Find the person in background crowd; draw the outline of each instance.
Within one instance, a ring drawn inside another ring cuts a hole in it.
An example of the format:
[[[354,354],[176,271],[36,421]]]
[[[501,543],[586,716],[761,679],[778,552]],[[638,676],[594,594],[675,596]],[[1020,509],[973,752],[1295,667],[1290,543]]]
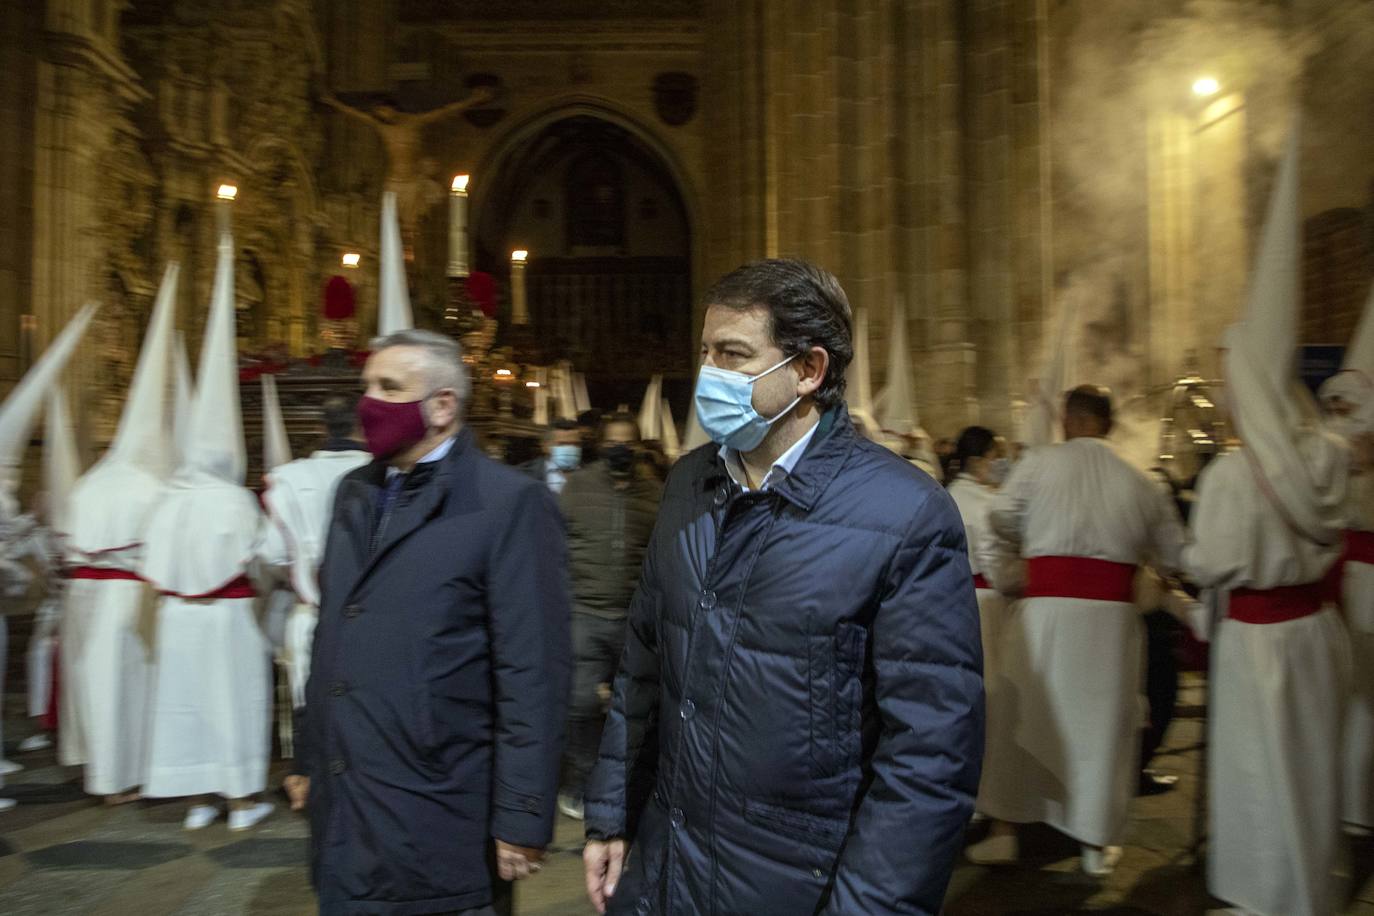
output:
[[[557,420],[544,432],[543,445],[543,455],[535,460],[522,465],[521,469],[531,476],[543,482],[555,496],[561,493],[569,477],[583,465],[585,448],[583,442],[583,431],[576,422],[569,420]]]
[[[600,459],[570,478],[558,501],[567,525],[572,594],[573,686],[569,712],[567,766],[560,808],[569,817],[582,819],[585,782],[596,760],[606,699],[624,646],[626,617],[658,509],[662,486],[645,468],[637,423],[630,415],[617,413],[604,418],[598,452]]]

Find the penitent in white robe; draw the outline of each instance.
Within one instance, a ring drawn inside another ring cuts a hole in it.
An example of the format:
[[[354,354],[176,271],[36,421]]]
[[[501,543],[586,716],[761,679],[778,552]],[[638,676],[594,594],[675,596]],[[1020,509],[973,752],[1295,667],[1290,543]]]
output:
[[[271,692],[270,646],[257,621],[255,597],[195,597],[218,591],[246,574],[256,549],[262,517],[252,492],[208,474],[179,473],[168,486],[146,529],[143,575],[162,593],[158,607],[155,674],[148,748],[148,774],[143,793],[153,798],[216,794],[229,798],[243,798],[265,789],[270,750]]]
[[[145,583],[138,579],[93,579],[72,577],[65,594],[59,632],[60,677],[58,746],[60,762],[67,765],[85,764],[84,787],[92,795],[113,795],[141,786],[145,773],[146,732],[151,671],[148,607],[151,596]],[[67,565],[137,574],[141,563],[143,527],[163,484],[149,472],[123,462],[102,461],[78,480],[72,495],[66,547]]]
[[[998,670],[988,684],[989,745],[978,806],[984,814],[1007,822],[1045,822],[1085,844],[1104,846],[1121,842],[1136,784],[1140,730],[1144,722],[1143,673],[1143,628],[1134,603],[1037,596],[1017,602],[1007,614],[997,654]],[[1083,438],[1036,449],[1023,457],[995,499],[989,518],[998,536],[1019,545],[1021,557],[1078,557],[1175,570],[1184,534],[1175,508],[1151,481],[1116,455],[1105,440]]]
[[[1328,606],[1317,614],[1281,623],[1253,624],[1223,618],[1212,646],[1209,720],[1209,819],[1208,886],[1214,896],[1262,916],[1326,916],[1336,911],[1333,876],[1339,841],[1340,746],[1345,695],[1349,680],[1349,641],[1335,610]],[[1192,542],[1183,554],[1188,573],[1195,582],[1224,594],[1235,588],[1265,589],[1318,582],[1337,558],[1339,546],[1323,547],[1294,532],[1263,492],[1243,450],[1215,460],[1202,475],[1192,519]]]
[[[364,450],[317,451],[309,457],[282,465],[268,474],[268,486],[264,498],[270,521],[260,549],[260,559],[268,566],[288,569],[297,600],[286,622],[282,655],[288,672],[293,706],[303,707],[305,687],[309,674],[313,635],[318,616],[319,593],[317,577],[331,518],[335,492],[342,477],[350,471],[371,461],[373,457]]]
[[[1374,564],[1349,560],[1344,564],[1342,579],[1342,607],[1350,639],[1353,662],[1352,687],[1345,721],[1343,773],[1343,821],[1374,830]],[[1362,532],[1374,532],[1374,470],[1351,478],[1350,523],[1353,529]]]
[[[981,575],[989,586],[976,588],[976,595],[979,606],[985,681],[994,677],[997,670],[997,656],[1007,603],[1002,594],[994,587],[997,580],[994,569],[992,542],[995,536],[990,527],[988,516],[997,492],[995,488],[984,485],[962,473],[949,485],[948,490],[958,509],[965,527],[971,573],[976,577]]]

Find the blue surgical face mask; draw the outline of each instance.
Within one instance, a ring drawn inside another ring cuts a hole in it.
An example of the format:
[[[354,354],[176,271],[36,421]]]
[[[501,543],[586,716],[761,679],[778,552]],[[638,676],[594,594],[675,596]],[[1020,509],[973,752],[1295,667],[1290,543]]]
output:
[[[566,472],[576,470],[581,465],[582,449],[580,445],[554,445],[551,449],[551,461],[558,470]]]
[[[762,442],[772,424],[790,411],[802,398],[797,398],[776,416],[769,418],[761,417],[752,405],[754,383],[792,361],[795,357],[790,356],[758,375],[750,376],[744,373],[704,365],[700,368],[694,396],[697,419],[708,436],[716,443],[743,452],[752,451]]]

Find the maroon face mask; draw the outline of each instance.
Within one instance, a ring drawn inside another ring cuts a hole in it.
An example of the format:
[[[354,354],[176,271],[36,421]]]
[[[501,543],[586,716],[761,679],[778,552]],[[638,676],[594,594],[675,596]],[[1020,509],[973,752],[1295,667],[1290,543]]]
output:
[[[389,402],[365,396],[359,400],[357,411],[368,449],[376,458],[387,459],[421,441],[427,432],[427,426],[422,409],[422,400],[407,402]]]

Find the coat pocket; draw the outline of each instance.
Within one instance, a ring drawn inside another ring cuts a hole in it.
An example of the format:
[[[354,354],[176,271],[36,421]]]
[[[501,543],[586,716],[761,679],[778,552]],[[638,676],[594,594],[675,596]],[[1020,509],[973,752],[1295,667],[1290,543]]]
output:
[[[865,671],[868,630],[861,625],[842,621],[838,626],[835,636],[834,713],[836,747],[844,770],[859,766],[862,749],[863,676]]]
[[[745,799],[743,811],[745,819],[751,823],[772,833],[802,842],[807,846],[837,846],[844,838],[848,829],[848,820],[830,818],[782,805],[750,799]]]

